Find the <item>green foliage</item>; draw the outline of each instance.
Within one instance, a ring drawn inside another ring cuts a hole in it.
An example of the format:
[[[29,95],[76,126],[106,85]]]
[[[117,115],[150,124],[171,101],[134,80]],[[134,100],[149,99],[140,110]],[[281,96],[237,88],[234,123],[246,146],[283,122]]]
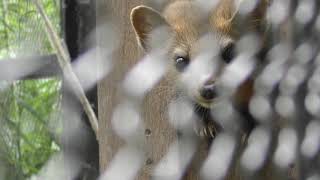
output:
[[[60,111],[60,103],[61,95],[60,91],[61,85],[61,80],[54,78],[49,79],[30,80],[11,82],[6,82],[0,81],[0,180],[18,180],[27,179],[40,170],[52,154],[60,150],[56,135],[61,132]],[[0,0],[0,60],[4,58],[14,58],[20,56],[40,55],[52,53],[52,49],[46,35],[42,20],[37,12],[35,7],[31,0]],[[59,0],[41,0],[48,15],[58,31],[60,24]]]
[[[59,125],[60,94],[61,82],[56,79],[43,79],[41,80],[28,80],[15,82],[11,84],[6,84],[5,90],[2,90],[0,94],[0,122],[2,126],[0,126],[0,158],[6,168],[14,169],[15,173],[11,174],[9,172],[5,179],[24,179],[29,177],[33,174],[37,173],[53,153],[59,151],[59,146],[56,144],[54,135],[61,131],[61,125]]]
[[[5,57],[9,57],[13,58],[18,56],[22,56],[38,54],[47,54],[52,51],[52,49],[46,35],[45,29],[43,27],[43,22],[41,18],[37,12],[35,7],[31,0],[1,0],[0,3],[0,59]],[[56,29],[59,30],[60,20],[59,4],[59,0],[41,0],[48,15],[50,19],[53,23]]]

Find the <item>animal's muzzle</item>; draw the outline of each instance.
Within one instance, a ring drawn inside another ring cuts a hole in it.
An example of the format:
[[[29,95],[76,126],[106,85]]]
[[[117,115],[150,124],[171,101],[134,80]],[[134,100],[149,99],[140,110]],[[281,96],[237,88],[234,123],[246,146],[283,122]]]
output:
[[[208,100],[212,100],[218,96],[217,89],[216,91],[216,86],[213,84],[207,84],[209,85],[204,85],[202,89],[200,91],[200,95],[201,95],[203,99]]]

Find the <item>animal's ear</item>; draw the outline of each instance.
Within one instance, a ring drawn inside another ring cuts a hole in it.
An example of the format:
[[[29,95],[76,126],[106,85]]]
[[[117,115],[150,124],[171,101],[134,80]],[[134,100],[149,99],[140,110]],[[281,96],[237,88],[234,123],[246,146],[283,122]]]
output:
[[[270,2],[270,0],[257,0],[257,4],[252,13],[252,17],[255,19],[265,19],[266,17],[267,10]]]
[[[238,0],[238,12],[243,15],[247,15],[246,18],[247,22],[249,26],[250,27],[258,31],[258,32],[262,32],[265,31],[267,22],[267,17],[266,19],[268,7],[271,0],[254,0],[256,1],[250,0]]]
[[[151,48],[154,48],[155,43],[159,43],[160,40],[158,35],[163,36],[166,38],[170,35],[170,31],[171,31],[169,26],[165,19],[165,18],[162,17],[160,13],[153,9],[149,7],[145,6],[138,6],[134,8],[133,8],[131,12],[131,22],[133,27],[135,31],[138,42],[143,49],[147,51]],[[158,30],[156,29],[160,29],[161,32],[154,32]],[[161,41],[163,42],[167,39],[162,39]],[[158,34],[161,33],[163,34]]]

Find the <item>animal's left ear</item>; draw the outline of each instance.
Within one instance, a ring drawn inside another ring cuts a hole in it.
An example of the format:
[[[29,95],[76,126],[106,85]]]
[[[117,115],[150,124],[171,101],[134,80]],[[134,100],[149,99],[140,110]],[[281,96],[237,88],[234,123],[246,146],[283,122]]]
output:
[[[252,12],[252,18],[255,19],[265,20],[267,12],[268,7],[270,2],[270,0],[256,0],[257,2],[256,6]],[[247,0],[243,0],[245,1]]]
[[[131,10],[131,22],[136,34],[137,40],[140,46],[146,51],[150,51],[151,49],[163,47],[165,43],[169,40],[172,35],[172,32],[170,26],[166,21],[164,17],[158,12],[150,7],[144,6],[138,6]]]

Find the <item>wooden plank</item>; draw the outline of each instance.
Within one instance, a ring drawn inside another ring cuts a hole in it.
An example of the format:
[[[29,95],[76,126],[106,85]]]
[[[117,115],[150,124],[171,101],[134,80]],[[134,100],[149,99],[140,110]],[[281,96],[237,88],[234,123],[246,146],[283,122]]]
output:
[[[141,56],[138,51],[132,30],[130,27],[129,16],[130,8],[141,3],[141,1],[133,0],[135,1],[123,0],[103,0],[101,1],[97,1],[97,11],[98,25],[106,23],[111,20],[114,29],[117,30],[119,37],[117,44],[119,44],[119,48],[114,53],[112,58],[113,64],[114,62],[113,68],[108,77],[102,80],[98,85],[98,102],[99,132],[99,136],[100,170],[102,172],[107,168],[114,156],[123,144],[123,141],[115,135],[112,129],[111,122],[112,114],[116,105],[120,102],[122,95],[119,86],[124,77],[125,73]],[[106,37],[109,34],[98,31],[97,44],[103,48],[108,46],[110,37]],[[105,62],[101,62],[101,67],[105,66]]]

